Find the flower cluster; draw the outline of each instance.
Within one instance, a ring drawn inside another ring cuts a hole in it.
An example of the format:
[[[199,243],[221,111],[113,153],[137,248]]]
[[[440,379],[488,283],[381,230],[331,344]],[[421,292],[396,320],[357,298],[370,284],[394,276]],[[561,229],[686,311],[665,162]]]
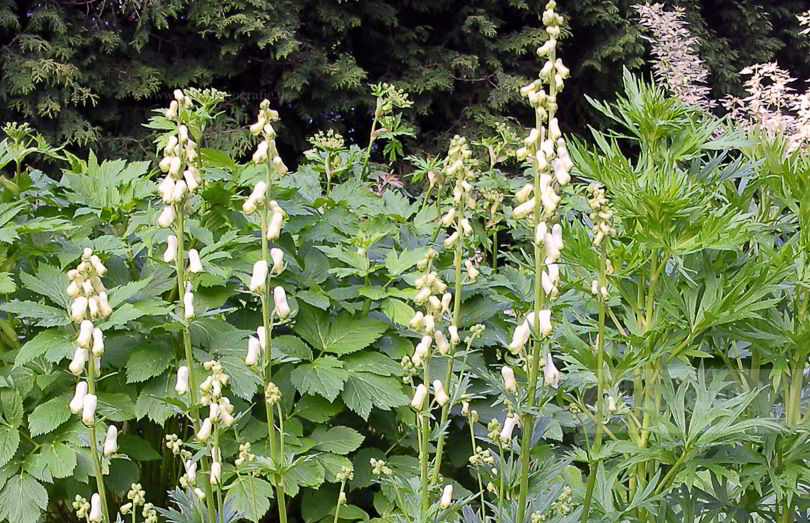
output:
[[[379,460],[375,458],[371,458],[370,462],[372,469],[372,474],[379,476],[379,475],[390,476],[393,474],[393,470],[387,466],[384,460]]]
[[[256,122],[250,126],[250,132],[254,135],[261,135],[262,139],[252,157],[253,161],[258,164],[262,164],[270,160],[270,163],[280,175],[284,175],[288,170],[278,153],[275,141],[276,133],[271,123],[279,120],[278,112],[270,108],[269,100],[264,99],[260,105],[260,110]]]
[[[592,245],[598,249],[603,243],[608,238],[616,235],[616,231],[612,224],[613,213],[609,207],[604,188],[597,183],[593,183],[588,186],[589,201],[588,202],[591,209],[590,218],[593,223],[592,232]],[[607,286],[601,284],[599,280],[593,279],[591,287],[591,292],[596,296],[606,300],[609,295]],[[606,262],[606,271],[609,275],[614,271],[609,259]]]
[[[192,100],[179,89],[174,91],[174,98],[165,114],[166,118],[177,123],[176,131],[170,135],[164,148],[164,156],[159,163],[160,170],[167,174],[159,186],[159,191],[165,207],[158,219],[158,224],[164,228],[170,227],[174,222],[179,209],[200,186],[202,182],[199,171],[195,164],[198,159],[197,143],[190,136],[188,127],[183,122],[185,118],[184,113],[192,108]]]
[[[145,492],[140,483],[132,483],[127,494],[127,498],[129,502],[121,506],[119,510],[122,515],[126,515],[135,512],[139,506],[145,506]]]
[[[495,463],[495,459],[492,453],[489,449],[483,449],[479,446],[475,448],[475,453],[468,458],[470,465],[492,465]]]
[[[228,375],[224,373],[222,365],[214,360],[203,363],[205,370],[211,371],[211,375],[206,378],[200,386],[200,404],[209,407],[209,415],[203,422],[196,436],[199,441],[204,442],[208,440],[212,433],[215,423],[221,423],[226,426],[231,426],[235,420],[232,414],[234,408],[229,399],[222,395],[222,388],[228,383]]]
[[[240,445],[239,450],[239,456],[234,463],[238,467],[245,463],[248,463],[255,460],[256,456],[251,453],[251,444],[248,442]]]

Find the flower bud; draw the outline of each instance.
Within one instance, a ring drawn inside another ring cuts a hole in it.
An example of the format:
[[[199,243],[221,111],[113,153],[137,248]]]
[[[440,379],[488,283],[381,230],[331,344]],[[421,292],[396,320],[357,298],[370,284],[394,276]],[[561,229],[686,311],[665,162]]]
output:
[[[266,195],[267,186],[266,182],[262,181],[256,182],[256,184],[250,196],[250,200],[251,199],[258,203],[264,201],[265,193]]]
[[[256,204],[255,200],[251,197],[250,197],[243,203],[242,208],[244,215],[249,215],[253,214],[256,210]]]
[[[222,466],[221,462],[216,461],[211,464],[210,479],[210,484],[215,485],[219,484],[221,477],[221,472]]]
[[[513,369],[508,366],[504,366],[501,370],[502,375],[504,380],[504,386],[505,390],[515,393],[517,392],[517,384]]]
[[[448,292],[444,293],[441,299],[440,304],[442,312],[449,312],[449,307],[452,300],[452,294]]]
[[[423,312],[419,311],[414,315],[409,322],[409,327],[413,330],[417,330],[421,329],[423,322],[424,316]]]
[[[434,335],[436,342],[437,347],[439,351],[443,356],[449,353],[451,347],[450,343],[445,336],[440,330],[437,330]]]
[[[103,355],[104,351],[104,343],[103,334],[100,328],[95,328],[92,333],[93,341],[92,348],[92,352],[94,356],[99,357]]]
[[[88,304],[88,299],[84,296],[80,296],[75,298],[71,305],[71,319],[75,322],[81,322],[84,318],[87,310]]]
[[[518,417],[515,413],[511,415],[506,417],[500,434],[500,438],[501,444],[505,445],[511,441],[513,429],[517,425]]]
[[[277,240],[280,236],[281,231],[283,223],[283,214],[280,212],[274,212],[272,215],[271,220],[268,226],[267,231],[267,239],[272,241],[273,240]]]
[[[100,312],[97,296],[91,296],[88,300],[88,307],[91,318],[99,318]],[[89,283],[88,281],[84,283]]]
[[[554,282],[546,271],[543,271],[541,278],[541,285],[545,293],[550,296],[554,294],[556,289],[556,286]]]
[[[98,493],[94,493],[91,497],[91,509],[86,519],[90,522],[101,522],[102,520],[101,500]]]
[[[531,333],[529,323],[525,321],[517,326],[513,334],[512,340],[508,347],[509,350],[514,354],[521,352],[528,341]]]
[[[267,159],[267,154],[269,143],[265,140],[264,140],[258,144],[257,148],[252,157],[253,163],[264,163]]]
[[[182,395],[188,393],[189,369],[187,366],[182,366],[178,368],[175,389],[176,393]]]
[[[163,258],[165,263],[171,263],[175,260],[177,249],[177,237],[173,234],[168,236],[167,241],[167,246]]]
[[[441,497],[440,505],[442,509],[447,509],[451,505],[452,501],[453,488],[452,484],[449,484],[444,487],[442,496]]]
[[[272,272],[275,274],[280,274],[284,269],[284,265],[283,261],[284,257],[284,253],[281,249],[277,248],[272,248],[270,251],[270,256],[273,261],[273,267]]]
[[[193,319],[195,316],[193,301],[193,293],[190,289],[184,293],[184,313],[185,319]]]
[[[258,362],[259,355],[261,350],[260,341],[255,337],[251,336],[248,340],[248,348],[247,355],[245,359],[245,364],[248,366],[255,366]]]
[[[80,347],[75,350],[72,361],[69,366],[71,373],[77,376],[81,374],[84,370],[84,366],[87,359],[87,350]]]
[[[189,166],[189,168],[184,171],[183,176],[186,185],[189,192],[194,192],[199,187],[200,183],[199,175],[196,174],[196,170],[193,166]]]
[[[446,227],[450,225],[453,221],[456,213],[455,208],[451,208],[448,212],[443,215],[441,219],[441,224]]]
[[[449,327],[448,326],[448,331],[450,334],[450,341],[452,345],[457,345],[460,341],[460,339],[457,326],[453,325]]]
[[[529,215],[534,209],[536,205],[536,198],[532,198],[519,205],[513,209],[513,217],[516,219],[520,219],[525,217]]]
[[[171,200],[174,203],[180,203],[186,195],[187,187],[185,181],[180,180],[175,183],[172,193]]]
[[[190,249],[188,253],[189,263],[189,271],[192,273],[198,273],[203,272],[203,268],[199,253],[196,249]]]
[[[278,173],[278,174],[282,176],[288,172],[288,168],[284,163],[280,156],[275,156],[272,161],[272,163]]]
[[[560,373],[555,366],[553,360],[551,353],[546,353],[546,363],[544,367],[544,383],[551,386],[556,389],[559,387]]]
[[[84,400],[87,394],[88,390],[88,383],[85,381],[81,381],[76,384],[75,392],[73,397],[69,404],[70,411],[74,414],[77,414],[83,410]]]
[[[180,170],[182,166],[182,162],[181,158],[175,156],[171,158],[169,164],[168,175],[176,179],[180,176]]]
[[[550,139],[555,141],[561,137],[562,135],[561,131],[560,131],[558,119],[556,117],[551,119],[549,123],[549,133]]]
[[[158,219],[158,225],[163,228],[167,228],[171,226],[174,221],[175,217],[175,213],[173,205],[168,205],[164,207],[164,208]]]
[[[192,461],[190,459],[185,461],[184,467],[186,472],[186,476],[189,482],[193,484],[196,480],[197,474],[197,463]]]
[[[66,290],[66,294],[71,298],[75,298],[80,295],[81,291],[80,287],[76,281],[71,281]]]
[[[118,444],[117,440],[118,434],[118,430],[116,426],[111,424],[108,428],[103,446],[103,452],[105,456],[110,456],[114,454],[118,451]]]
[[[614,396],[608,394],[607,399],[608,411],[611,412],[616,412],[617,408],[616,399]]]
[[[534,189],[534,184],[527,183],[517,192],[515,196],[517,201],[521,203],[526,202],[531,195]]]
[[[450,399],[448,395],[444,389],[442,382],[439,380],[434,380],[433,384],[434,392],[435,399],[438,405],[442,407],[448,403]]]
[[[80,332],[77,338],[76,343],[81,347],[85,348],[89,348],[92,338],[94,326],[90,320],[83,320],[80,325]]]
[[[435,330],[435,319],[433,315],[426,315],[423,319],[423,329],[426,334],[432,334]]]
[[[249,288],[251,292],[262,292],[264,290],[268,272],[268,263],[264,260],[259,260],[254,264],[252,276]]]
[[[552,38],[548,40],[541,46],[537,50],[537,54],[539,57],[543,57],[547,55],[555,48],[556,44],[556,40]]]
[[[453,247],[458,240],[460,236],[458,229],[449,236],[444,240],[444,244],[445,248],[449,248]]]
[[[465,265],[467,272],[468,277],[470,281],[475,281],[481,272],[476,268],[472,261],[468,259],[465,261]]]
[[[266,336],[266,331],[264,325],[260,325],[257,329],[257,335],[260,345],[261,349],[264,350],[266,346],[265,342]]]
[[[113,313],[112,308],[109,304],[108,297],[106,292],[100,292],[97,296],[97,300],[100,313],[101,317],[104,318],[108,317]]]
[[[82,412],[82,420],[85,425],[90,426],[94,424],[95,418],[94,420],[97,404],[97,396],[93,394],[87,394],[84,398]]]
[[[212,432],[213,424],[212,426],[212,421],[210,418],[206,418],[203,422],[199,431],[196,436],[198,440],[202,442],[206,442],[209,438]]]
[[[431,294],[430,287],[423,287],[417,294],[414,298],[414,302],[418,304],[422,304],[426,302],[429,298]]]
[[[469,236],[472,232],[472,228],[470,222],[465,218],[460,221],[460,223],[461,229],[464,235],[465,235]]]
[[[423,407],[427,393],[427,389],[424,384],[420,384],[417,388],[412,399],[411,403],[411,407],[417,410],[421,410]]]
[[[282,287],[278,286],[274,288],[274,300],[276,311],[280,318],[284,319],[289,315],[291,311],[289,306],[287,302],[286,293]]]

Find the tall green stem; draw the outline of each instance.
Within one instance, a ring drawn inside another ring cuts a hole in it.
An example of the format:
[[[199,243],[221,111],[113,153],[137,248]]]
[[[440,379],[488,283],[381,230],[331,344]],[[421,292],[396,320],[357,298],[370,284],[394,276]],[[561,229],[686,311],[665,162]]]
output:
[[[598,455],[601,449],[604,427],[604,396],[605,390],[604,367],[604,360],[606,301],[600,296],[599,326],[597,346],[597,388],[596,433],[590,455]],[[588,521],[597,471],[600,461],[591,457],[590,469],[581,519],[583,523]],[[599,278],[600,288],[606,287],[606,268],[607,238],[601,243],[600,254],[600,271]]]
[[[538,334],[539,328],[539,311],[545,306],[545,295],[542,287],[541,278],[544,267],[543,252],[535,240],[534,245],[535,277],[534,323],[535,329],[529,366],[527,408],[522,417],[523,430],[521,446],[521,465],[517,523],[524,523],[529,486],[528,482],[531,457],[531,444],[533,433],[534,417],[530,410],[534,407],[537,385],[537,380],[542,349],[540,338]],[[538,200],[534,208],[532,238],[537,227],[542,221],[543,208],[539,200],[541,193],[540,175],[541,171],[536,157],[533,161],[534,179],[534,195]],[[542,143],[545,138],[546,131],[545,126],[546,122],[537,108],[535,112],[537,130],[539,134],[538,143]],[[550,97],[556,99],[556,84],[552,81],[549,86]],[[555,117],[555,107],[551,106],[547,116],[549,122]],[[553,63],[556,59],[556,52],[552,50],[548,59]]]
[[[420,443],[420,462],[421,490],[420,494],[423,520],[427,517],[427,512],[429,505],[429,480],[428,476],[429,470],[429,440],[430,434],[429,421],[431,400],[430,397],[430,386],[429,365],[430,357],[428,353],[423,363],[423,382],[427,390],[425,401],[425,406],[417,415],[421,420],[421,427],[422,433]]]
[[[184,226],[185,216],[178,204],[176,211],[175,232],[177,240],[177,251],[175,259],[176,266],[178,298],[177,309],[177,317],[184,317],[183,297],[185,292],[185,245]],[[188,327],[184,326],[182,330],[183,343],[186,362],[189,372],[189,391],[191,403],[191,411],[195,435],[200,427],[199,406],[197,400],[197,387],[195,375],[190,333]],[[203,481],[209,521],[214,522],[216,517],[215,502],[210,482]],[[200,459],[202,475],[206,477],[209,470],[208,458],[204,456]]]
[[[106,495],[106,492],[100,458],[98,450],[98,446],[95,419],[89,428],[90,436],[90,445],[96,479],[97,488],[101,502],[104,521],[108,523],[112,523],[109,514]],[[96,395],[96,386],[95,377],[96,372],[95,365],[95,357],[91,352],[88,363],[88,393]]]

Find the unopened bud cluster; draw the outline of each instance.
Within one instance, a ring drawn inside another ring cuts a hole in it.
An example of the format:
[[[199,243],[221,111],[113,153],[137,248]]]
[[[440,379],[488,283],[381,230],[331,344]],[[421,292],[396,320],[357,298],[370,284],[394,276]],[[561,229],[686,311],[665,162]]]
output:
[[[379,476],[391,476],[393,473],[392,469],[387,466],[384,460],[379,460],[371,457],[370,462],[372,469],[372,474]]]
[[[204,442],[209,439],[216,424],[222,424],[229,427],[233,424],[234,420],[232,413],[234,408],[229,399],[222,395],[222,388],[228,383],[228,375],[224,373],[222,366],[219,362],[211,360],[204,363],[204,369],[211,371],[211,375],[206,378],[200,386],[200,404],[209,407],[209,416],[205,418],[196,436],[199,441]]]
[[[242,464],[251,462],[255,460],[256,456],[251,453],[251,444],[248,442],[240,445],[239,450],[239,456],[234,462],[237,467],[241,466]]]
[[[609,203],[606,197],[605,189],[597,183],[593,183],[588,186],[588,191],[589,197],[588,202],[591,209],[590,218],[593,223],[592,231],[593,235],[592,242],[595,247],[599,247],[604,239],[615,236],[616,232],[612,225],[613,213],[609,207]]]

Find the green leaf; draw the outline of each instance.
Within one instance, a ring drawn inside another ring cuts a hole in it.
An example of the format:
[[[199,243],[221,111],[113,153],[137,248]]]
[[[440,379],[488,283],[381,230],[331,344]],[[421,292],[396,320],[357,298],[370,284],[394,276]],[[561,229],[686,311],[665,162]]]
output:
[[[153,461],[161,459],[161,455],[145,440],[138,436],[130,434],[120,434],[118,438],[120,453],[126,455],[130,458],[137,461]]]
[[[313,292],[308,290],[302,290],[295,293],[295,298],[309,304],[322,310],[328,309],[330,302],[329,298],[325,294]]]
[[[34,478],[27,474],[20,474],[9,479],[0,494],[0,520],[7,520],[14,523],[37,523],[42,512],[46,509],[48,502],[48,494],[45,488]]]
[[[352,372],[345,384],[342,395],[343,400],[350,409],[367,420],[373,406],[385,410],[405,405],[409,402],[409,398],[402,392],[402,386],[400,380],[390,377],[384,377],[366,372]]]
[[[247,474],[242,474],[235,479],[229,486],[226,495],[225,502],[229,504],[244,517],[253,522],[258,522],[266,514],[270,507],[270,500],[273,496],[272,484],[260,478]]]
[[[0,467],[6,465],[16,452],[20,441],[20,436],[18,431],[16,428],[5,426],[0,426]]]
[[[69,284],[69,280],[65,272],[48,264],[40,263],[36,272],[36,276],[29,275],[23,271],[20,272],[20,280],[25,289],[50,298],[54,303],[63,308],[67,308],[69,303],[65,290]]]
[[[101,392],[98,396],[98,404],[97,417],[103,417],[109,421],[115,421],[120,422],[127,421],[136,417],[136,409],[132,399],[125,393],[119,393]]]
[[[343,426],[338,426],[327,429],[320,425],[309,437],[316,442],[315,447],[317,450],[344,455],[354,451],[361,445],[365,437],[355,430],[351,428]]]
[[[171,305],[160,299],[154,298],[152,299],[139,301],[136,303],[125,303],[116,309],[107,320],[98,326],[99,328],[108,329],[124,325],[128,322],[149,315],[163,315],[168,314],[171,310]]]
[[[300,365],[291,372],[291,379],[293,384],[300,393],[304,394],[308,393],[320,395],[332,401],[340,394],[344,383],[349,378],[349,373],[343,369],[343,363],[333,356],[325,356],[315,360],[311,363]]]
[[[36,320],[34,324],[44,327],[51,327],[64,325],[68,325],[71,321],[65,310],[58,309],[54,307],[30,301],[13,300],[4,304],[0,304],[0,310],[15,314],[19,318]]]
[[[44,457],[51,476],[58,479],[66,478],[71,476],[77,464],[77,455],[75,450],[63,443],[47,443],[43,445],[41,453]]]
[[[73,349],[73,344],[62,330],[58,329],[49,329],[39,333],[33,338],[24,344],[15,357],[14,367],[18,367],[24,365],[48,352],[53,350],[58,346],[60,350],[69,352]]]
[[[383,300],[380,305],[382,312],[393,322],[403,326],[407,326],[415,313],[413,308],[403,301],[396,298],[390,298],[390,297]]]
[[[342,359],[345,368],[350,369],[351,373],[360,372],[368,372],[384,376],[401,376],[403,372],[401,364],[388,356],[379,352],[371,351],[362,351],[350,355]]]
[[[324,482],[325,476],[325,472],[322,466],[311,456],[299,459],[296,462],[291,468],[287,470],[284,477],[286,485],[290,487],[288,490],[290,496],[295,496],[300,487],[318,487]]]
[[[134,296],[142,291],[152,280],[152,276],[148,276],[148,277],[126,283],[126,284],[110,289],[109,294],[110,294],[109,301],[110,306],[114,309]]]
[[[0,272],[0,293],[10,294],[16,291],[16,285],[12,277],[11,273],[5,272]]]
[[[272,347],[274,360],[277,356],[276,351],[280,352],[284,356],[309,361],[313,359],[312,350],[303,342],[297,337],[290,335],[284,335],[276,337],[272,341]]]
[[[162,375],[152,379],[144,385],[136,402],[135,409],[135,414],[139,420],[146,416],[154,422],[162,426],[165,422],[174,412],[170,403],[164,400],[167,398],[176,399],[178,398],[174,389],[176,377],[167,372]]]
[[[386,254],[385,265],[391,276],[399,275],[418,263],[425,255],[427,248],[421,248],[410,250],[405,250],[398,255],[394,249],[392,249]]]
[[[155,345],[146,345],[135,349],[130,355],[126,365],[127,369],[127,383],[140,383],[163,373],[173,363],[173,353],[168,347]]]
[[[230,356],[219,359],[224,371],[230,377],[229,386],[234,393],[241,398],[248,401],[252,398],[261,385],[261,380],[244,362],[241,358]]]
[[[320,396],[304,395],[295,403],[295,415],[316,423],[321,423],[325,422],[342,410],[342,406],[341,402],[330,401]]]
[[[9,425],[16,428],[22,424],[23,414],[24,414],[23,401],[22,397],[18,391],[13,389],[11,390],[4,390],[0,396],[0,400],[2,400],[2,411],[4,418]]]
[[[30,435],[34,437],[51,432],[69,419],[71,414],[68,405],[69,400],[64,396],[57,396],[37,406],[31,413],[28,418]]]
[[[346,354],[363,349],[381,337],[388,328],[388,324],[384,322],[367,316],[356,318],[346,312],[342,312],[330,326],[327,337],[324,341],[323,350],[337,354]]]

